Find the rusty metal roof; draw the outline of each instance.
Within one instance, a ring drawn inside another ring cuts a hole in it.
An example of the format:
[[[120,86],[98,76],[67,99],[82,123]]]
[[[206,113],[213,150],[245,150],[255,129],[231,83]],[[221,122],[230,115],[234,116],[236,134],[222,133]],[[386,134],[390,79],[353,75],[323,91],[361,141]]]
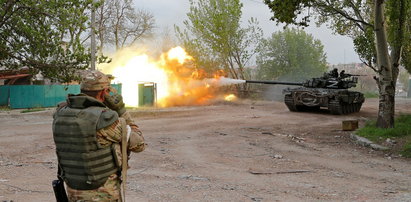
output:
[[[14,75],[0,75],[0,79],[11,79],[22,78],[27,77],[32,75],[29,74],[18,74]]]

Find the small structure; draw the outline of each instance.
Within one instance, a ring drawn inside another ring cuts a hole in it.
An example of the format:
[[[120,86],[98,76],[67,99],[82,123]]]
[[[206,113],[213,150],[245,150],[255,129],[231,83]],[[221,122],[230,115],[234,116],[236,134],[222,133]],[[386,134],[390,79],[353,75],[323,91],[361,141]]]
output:
[[[138,84],[138,98],[139,98],[138,102],[138,106],[153,106],[156,102],[156,92],[157,88],[156,83],[152,82],[144,82],[146,83],[142,83]]]
[[[357,129],[358,129],[358,120],[346,120],[342,121],[342,130],[345,131],[353,131]]]
[[[2,85],[28,85],[32,84],[31,80],[32,76],[33,75],[29,74],[29,70],[27,69],[23,69],[19,70],[0,70],[0,80]]]

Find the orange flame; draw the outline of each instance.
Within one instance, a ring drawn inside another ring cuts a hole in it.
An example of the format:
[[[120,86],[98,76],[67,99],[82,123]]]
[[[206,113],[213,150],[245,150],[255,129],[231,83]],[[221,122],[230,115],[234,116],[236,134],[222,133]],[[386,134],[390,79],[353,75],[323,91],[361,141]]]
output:
[[[192,62],[193,58],[187,54],[183,48],[179,47],[175,47],[166,53],[162,54],[159,60],[155,61],[147,55],[143,53],[139,54],[135,51],[128,49],[121,51],[114,56],[111,64],[98,66],[103,72],[112,74],[115,78],[114,82],[122,83],[122,95],[127,106],[138,107],[138,84],[144,82],[153,82],[157,84],[157,106],[166,107],[184,105],[202,105],[207,104],[214,99],[218,99],[218,88],[214,85],[225,73],[222,71],[218,71],[209,76],[205,71],[195,68]]]

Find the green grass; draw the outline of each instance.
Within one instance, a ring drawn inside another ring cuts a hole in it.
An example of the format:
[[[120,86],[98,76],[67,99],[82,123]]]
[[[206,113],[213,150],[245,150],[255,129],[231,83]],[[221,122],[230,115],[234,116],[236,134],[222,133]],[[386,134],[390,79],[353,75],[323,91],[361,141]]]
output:
[[[11,107],[10,109],[8,106],[0,106],[0,111],[11,111]]]
[[[379,96],[379,94],[375,92],[364,92],[364,97],[367,98],[378,98]]]
[[[402,149],[401,153],[404,157],[411,158],[411,141],[408,141],[403,147],[403,151]]]
[[[376,121],[371,121],[367,122],[365,126],[357,131],[356,134],[363,137],[375,142],[384,142],[387,138],[394,139],[401,145],[400,152],[403,156],[411,157],[411,115],[401,115],[395,119],[395,128],[386,129],[376,128]]]
[[[42,108],[34,108],[30,109],[23,110],[19,113],[27,113],[40,111],[44,111],[46,109]]]

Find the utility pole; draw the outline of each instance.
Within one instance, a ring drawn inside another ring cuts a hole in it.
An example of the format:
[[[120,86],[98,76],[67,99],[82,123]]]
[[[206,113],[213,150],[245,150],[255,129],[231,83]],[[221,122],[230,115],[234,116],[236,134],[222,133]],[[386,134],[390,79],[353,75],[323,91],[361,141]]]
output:
[[[91,13],[91,70],[95,70],[96,57],[96,49],[95,32],[95,13],[94,0],[93,3]]]

